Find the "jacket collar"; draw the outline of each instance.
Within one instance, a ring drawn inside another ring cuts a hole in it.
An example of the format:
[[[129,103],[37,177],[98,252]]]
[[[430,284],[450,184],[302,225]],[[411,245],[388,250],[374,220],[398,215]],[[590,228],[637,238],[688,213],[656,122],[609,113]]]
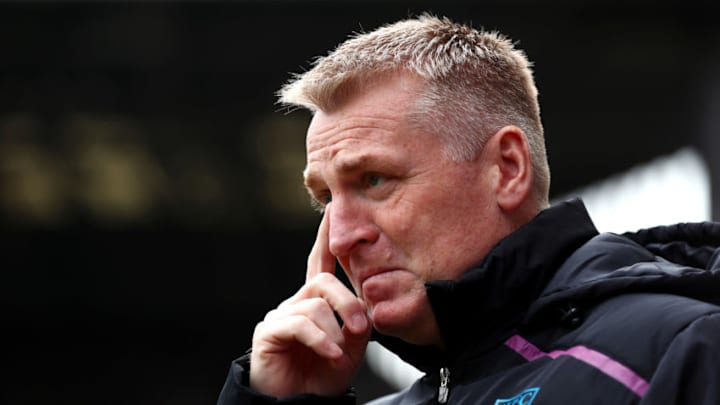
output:
[[[426,370],[449,364],[470,350],[475,353],[483,353],[502,343],[522,320],[529,306],[540,294],[556,270],[571,253],[598,233],[588,215],[583,203],[577,199],[557,204],[541,212],[531,221],[500,241],[477,266],[470,269],[458,280],[438,280],[426,284],[427,293],[445,343],[446,351],[442,353],[438,348],[414,346],[397,339],[376,334],[374,338],[415,367]]]

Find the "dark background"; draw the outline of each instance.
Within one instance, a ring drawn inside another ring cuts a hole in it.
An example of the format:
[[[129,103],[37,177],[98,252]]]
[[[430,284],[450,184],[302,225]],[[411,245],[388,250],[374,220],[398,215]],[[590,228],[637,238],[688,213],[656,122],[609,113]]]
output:
[[[253,325],[303,282],[305,259],[319,218],[310,209],[299,179],[304,162],[303,137],[309,114],[280,112],[273,94],[292,73],[307,68],[312,57],[324,54],[351,33],[426,11],[508,34],[534,61],[553,177],[553,196],[563,194],[689,144],[701,151],[713,173],[714,219],[720,218],[716,155],[720,104],[720,26],[716,2],[585,1],[429,1],[425,2],[372,1],[0,2],[0,225],[2,229],[2,299],[3,379],[0,402],[7,404],[214,404],[231,361],[249,348]],[[358,381],[361,401],[387,391],[364,369]]]

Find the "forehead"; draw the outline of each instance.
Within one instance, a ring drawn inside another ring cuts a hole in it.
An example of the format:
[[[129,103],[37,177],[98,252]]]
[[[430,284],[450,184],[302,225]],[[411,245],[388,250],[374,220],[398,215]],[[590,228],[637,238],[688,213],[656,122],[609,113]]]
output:
[[[414,107],[425,86],[423,79],[408,73],[387,73],[360,86],[351,86],[352,92],[344,95],[338,99],[338,103],[330,110],[317,110],[310,125],[308,132],[308,141],[311,135],[322,133],[327,130],[328,126],[343,125],[347,127],[367,125],[373,126],[373,121],[387,120],[392,121],[398,121],[404,118]],[[361,118],[367,119],[365,123],[357,121]]]
[[[329,117],[320,112],[309,131],[307,141],[307,166],[304,173],[307,185],[311,187],[316,183],[323,183],[322,178],[328,169],[338,174],[348,173],[372,166],[377,170],[394,162],[403,161],[409,162],[410,155],[422,144],[417,138],[417,134],[405,126],[402,119],[389,117],[380,118],[376,115]]]
[[[391,144],[396,140],[398,133],[405,132],[405,122],[402,114],[389,112],[380,108],[377,112],[367,111],[348,111],[343,114],[327,114],[319,111],[314,117],[307,132],[306,145],[308,157],[323,158],[328,159],[332,158],[341,150],[352,150],[364,146],[376,145],[381,146]]]
[[[421,79],[411,76],[398,74],[371,84],[353,94],[334,110],[328,112],[320,110],[316,112],[308,129],[306,141],[307,153],[307,162],[306,175],[310,173],[319,176],[318,170],[326,167],[335,170],[347,171],[365,164],[382,160],[396,160],[434,146],[432,141],[428,142],[430,137],[424,134],[407,120],[408,113],[413,109],[418,96],[423,88]]]

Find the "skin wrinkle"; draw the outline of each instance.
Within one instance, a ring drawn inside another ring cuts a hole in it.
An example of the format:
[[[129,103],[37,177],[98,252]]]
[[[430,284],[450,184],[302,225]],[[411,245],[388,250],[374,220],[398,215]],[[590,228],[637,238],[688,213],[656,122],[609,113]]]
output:
[[[428,170],[419,170],[416,168],[404,166],[383,158],[382,154],[365,154],[353,155],[351,151],[349,155],[341,155],[335,154],[335,158],[333,161],[333,169],[339,174],[345,177],[351,177],[355,174],[364,172],[377,173],[383,178],[383,183],[390,183],[390,185],[384,184],[380,187],[387,188],[400,181],[409,185],[418,185],[422,184],[422,176]],[[315,173],[310,170],[306,170],[306,185],[311,196],[320,195],[327,186],[321,176]],[[395,195],[396,205],[403,195]],[[338,151],[343,147],[338,144]],[[407,202],[413,203],[412,199]],[[348,149],[346,146],[344,150]]]
[[[382,158],[383,156],[365,154],[353,155],[338,155],[336,152],[333,162],[333,169],[340,175],[344,177],[351,177],[356,174],[365,172],[372,173],[376,173],[383,177],[383,183],[395,181],[400,178],[405,179],[416,175],[408,172],[406,168]],[[310,170],[305,170],[305,183],[309,193],[314,198],[326,190],[327,186],[321,175]]]
[[[368,142],[381,144],[381,139],[374,140],[368,139],[367,135],[374,132],[387,136],[397,131],[401,125],[407,126],[404,119],[398,121],[397,117],[406,117],[408,108],[402,106],[393,106],[381,112],[372,115],[357,113],[350,116],[343,115],[343,119],[325,128],[316,129],[316,120],[312,121],[307,133],[313,132],[313,137],[308,136],[306,140],[307,156],[308,162],[304,172],[305,184],[311,197],[317,202],[316,196],[324,192],[327,186],[320,175],[312,171],[310,166],[313,161],[320,161],[325,158],[334,161],[335,168],[340,172],[349,173],[365,166],[376,167],[378,171],[389,171],[378,161],[379,157],[373,160],[374,165],[367,165],[368,156],[347,156],[347,150],[353,150],[345,145],[349,143],[351,147],[354,142]],[[332,142],[333,137],[341,133],[345,134],[344,140],[331,146],[327,143]],[[406,173],[397,173],[397,167],[389,172],[406,176]],[[407,147],[407,141],[400,146]],[[365,92],[372,91],[369,87]],[[323,202],[317,201],[321,206]],[[339,156],[340,152],[345,153]]]
[[[399,81],[380,83],[388,86],[376,86],[330,113],[320,111],[315,115],[308,131],[307,143],[308,161],[305,173],[309,190],[316,195],[331,192],[332,196],[329,223],[329,240],[330,250],[347,274],[356,292],[372,310],[373,322],[379,331],[405,338],[418,344],[442,344],[432,322],[427,322],[432,313],[425,296],[424,283],[434,279],[454,279],[483,255],[486,233],[468,232],[467,226],[494,229],[495,216],[489,193],[497,176],[491,164],[481,159],[482,153],[475,160],[459,162],[444,158],[444,140],[416,127],[406,119],[408,109],[422,84],[416,76],[406,76]],[[369,173],[381,175],[381,182],[371,186],[364,180]],[[431,236],[439,222],[445,228],[440,235]],[[373,269],[389,269],[372,276]],[[373,282],[366,285],[368,275]]]
[[[314,113],[306,137],[307,166],[304,171],[306,187],[314,198],[326,203],[306,271],[306,282],[282,310],[253,336],[253,346],[287,351],[282,355],[264,356],[252,351],[250,384],[253,389],[279,397],[301,392],[335,396],[343,393],[361,363],[372,329],[416,345],[432,345],[444,350],[445,344],[425,289],[427,281],[460,279],[467,269],[477,264],[499,240],[533,217],[541,208],[531,197],[533,170],[539,170],[538,199],[547,200],[547,174],[541,127],[536,107],[536,92],[524,53],[515,50],[508,38],[492,33],[482,33],[430,15],[419,19],[390,25],[343,43],[326,57],[318,58],[311,69],[283,87],[279,95],[281,104],[307,107]],[[353,285],[350,290],[334,275],[338,261]],[[314,330],[333,329],[332,338],[319,342]],[[528,153],[528,140],[536,160],[542,164],[532,165]],[[322,298],[322,309],[304,300]],[[302,321],[289,327],[284,319]],[[527,99],[527,105],[518,105],[518,97]],[[338,313],[344,322],[340,326],[334,316]]]
[[[414,115],[421,120],[418,124],[439,134],[445,133],[448,138],[456,142],[446,153],[456,159],[470,159],[483,144],[484,139],[506,125],[513,124],[519,126],[528,137],[536,180],[535,189],[538,201],[546,207],[550,177],[537,101],[537,91],[533,79],[532,64],[523,51],[515,48],[512,41],[497,31],[479,31],[427,13],[417,19],[389,24],[369,33],[355,35],[327,55],[316,59],[313,68],[284,85],[279,94],[281,103],[292,105],[302,105],[314,111],[320,110],[329,111],[338,107],[347,96],[357,94],[374,81],[390,78],[399,73],[415,75],[437,85],[423,90],[419,96],[428,98]],[[481,120],[467,120],[471,117],[485,117]],[[444,116],[437,116],[441,109]]]

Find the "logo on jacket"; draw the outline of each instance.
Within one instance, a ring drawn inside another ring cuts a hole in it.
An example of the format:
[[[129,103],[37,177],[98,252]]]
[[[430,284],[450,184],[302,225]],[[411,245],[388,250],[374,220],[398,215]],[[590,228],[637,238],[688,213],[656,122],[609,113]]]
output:
[[[525,390],[519,394],[511,398],[505,399],[497,399],[494,405],[531,405],[540,388],[538,387],[533,387]]]

